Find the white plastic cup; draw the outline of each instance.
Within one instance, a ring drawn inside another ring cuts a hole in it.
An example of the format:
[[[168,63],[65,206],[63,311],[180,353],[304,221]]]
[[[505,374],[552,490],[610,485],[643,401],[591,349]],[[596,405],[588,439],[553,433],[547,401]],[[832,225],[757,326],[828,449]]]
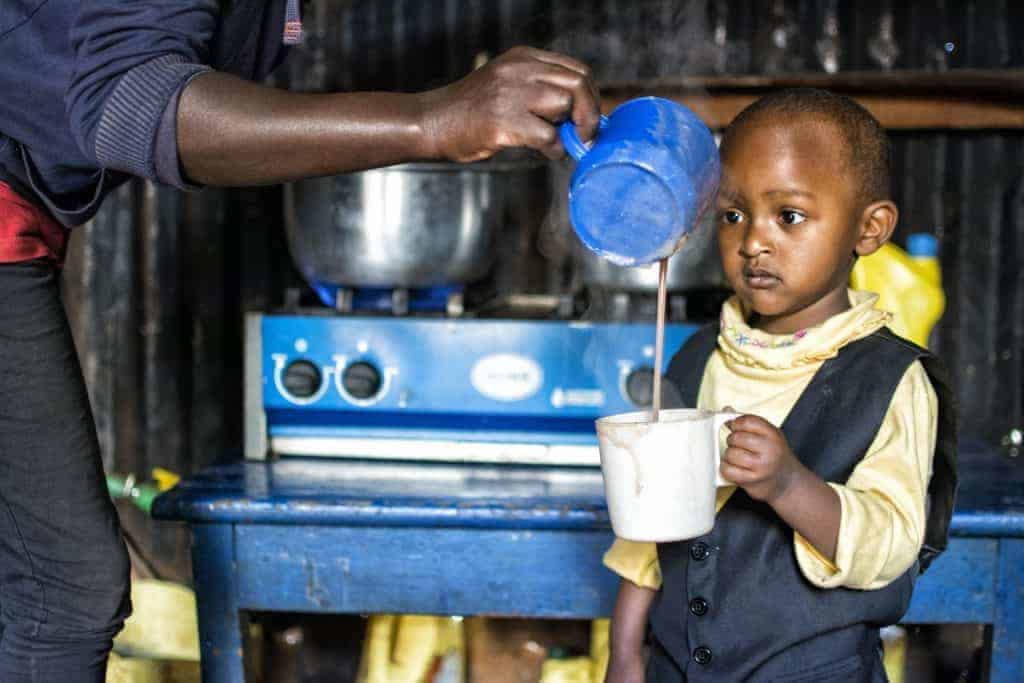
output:
[[[659,422],[651,424],[648,412],[629,413],[600,418],[596,423],[607,504],[613,529],[617,537],[633,541],[664,542],[691,539],[708,533],[714,525],[717,487],[732,484],[721,477],[719,470],[726,439],[720,437],[721,427],[739,414],[688,409],[661,410]]]

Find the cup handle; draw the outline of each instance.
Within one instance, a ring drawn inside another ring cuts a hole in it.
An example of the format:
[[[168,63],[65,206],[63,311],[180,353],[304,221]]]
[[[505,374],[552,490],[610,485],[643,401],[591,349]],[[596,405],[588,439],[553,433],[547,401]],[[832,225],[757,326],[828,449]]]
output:
[[[712,422],[713,426],[714,451],[716,455],[715,460],[715,477],[716,487],[729,486],[734,484],[723,477],[720,472],[721,464],[721,460],[724,453],[719,447],[719,437],[721,430],[725,423],[740,416],[740,413],[730,412],[716,412],[713,416]]]
[[[581,160],[589,150],[589,146],[582,141],[579,137],[575,123],[570,119],[559,125],[559,135],[566,151],[577,161]],[[598,132],[605,129],[608,124],[608,118],[601,114],[599,121]]]

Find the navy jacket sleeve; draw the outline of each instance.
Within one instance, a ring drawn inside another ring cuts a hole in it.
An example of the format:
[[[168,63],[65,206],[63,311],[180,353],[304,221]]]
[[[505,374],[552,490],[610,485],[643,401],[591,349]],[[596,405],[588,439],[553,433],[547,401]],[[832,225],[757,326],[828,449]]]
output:
[[[219,20],[218,0],[91,0],[80,3],[80,11],[73,23],[70,38],[75,61],[65,100],[66,109],[73,135],[82,152],[101,166],[183,187],[177,157],[175,116],[178,98],[185,85],[197,75],[209,69],[211,46]]]

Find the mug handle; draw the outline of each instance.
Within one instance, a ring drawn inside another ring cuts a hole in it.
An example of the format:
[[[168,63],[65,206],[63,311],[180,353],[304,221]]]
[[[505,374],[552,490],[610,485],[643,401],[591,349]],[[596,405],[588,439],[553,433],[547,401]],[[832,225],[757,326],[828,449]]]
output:
[[[726,479],[720,474],[721,460],[724,452],[719,446],[719,437],[721,430],[725,423],[733,419],[740,417],[742,413],[730,412],[715,412],[712,419],[713,427],[713,435],[715,447],[715,481],[716,487],[729,486],[734,484]]]
[[[570,119],[559,125],[559,135],[563,145],[566,150],[574,159],[578,161],[582,159],[591,148],[579,138],[575,123]],[[608,118],[604,115],[600,115],[598,132],[604,130],[608,124]]]

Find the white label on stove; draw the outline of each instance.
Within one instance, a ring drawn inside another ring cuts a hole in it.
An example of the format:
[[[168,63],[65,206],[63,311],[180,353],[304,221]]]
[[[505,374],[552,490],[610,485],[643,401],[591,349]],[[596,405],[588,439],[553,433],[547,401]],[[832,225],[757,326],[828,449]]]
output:
[[[557,408],[570,407],[602,407],[605,403],[606,398],[604,391],[597,389],[569,388],[571,389],[556,388],[552,393],[550,401],[553,407]]]
[[[471,372],[471,384],[482,395],[493,400],[505,402],[514,402],[528,399],[537,393],[543,384],[543,371],[537,362],[527,357],[513,354],[496,354],[483,357],[474,366]]]

